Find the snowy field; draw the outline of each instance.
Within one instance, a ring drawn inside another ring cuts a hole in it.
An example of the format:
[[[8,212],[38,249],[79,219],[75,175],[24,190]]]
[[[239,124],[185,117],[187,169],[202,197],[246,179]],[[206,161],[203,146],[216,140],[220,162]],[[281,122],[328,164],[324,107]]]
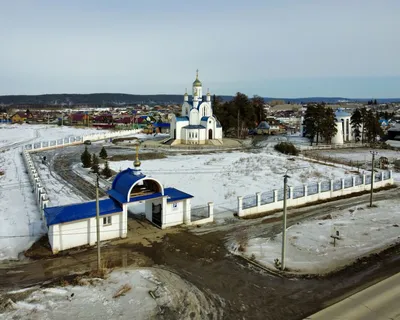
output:
[[[45,141],[57,139],[68,136],[97,133],[100,130],[68,127],[23,124],[19,125],[2,124],[0,127],[0,171],[4,171],[4,175],[0,177],[0,217],[2,221],[0,225],[0,260],[9,259],[17,259],[18,253],[26,249],[44,232],[36,204],[33,197],[32,190],[23,162],[21,155],[20,157],[21,148],[24,144],[39,141]]]
[[[283,188],[283,176],[288,168],[294,168],[289,173],[290,177],[289,184],[293,186],[335,178],[342,178],[350,175],[345,169],[304,161],[297,158],[293,162],[293,158],[277,153],[269,148],[258,154],[239,152],[197,155],[185,155],[169,156],[164,159],[142,161],[141,169],[143,173],[157,179],[167,187],[174,187],[193,195],[192,206],[204,206],[211,201],[215,204],[216,218],[226,212],[232,217],[232,209],[237,209],[237,197],[249,195],[270,190]],[[132,161],[110,162],[110,167],[117,172],[132,166]]]
[[[377,208],[370,208],[366,205],[358,206],[331,214],[318,219],[312,219],[292,225],[287,231],[286,266],[290,272],[308,274],[324,274],[353,263],[356,259],[369,254],[377,250],[379,251],[394,243],[400,243],[400,200],[394,201],[384,201],[376,202]],[[244,255],[255,260],[269,268],[275,269],[274,261],[277,257],[281,261],[282,232],[273,238],[251,238],[244,247]],[[338,230],[340,239],[336,241],[336,247],[334,247],[331,235],[335,234]],[[233,245],[234,251],[238,253],[239,244]]]
[[[3,315],[7,319],[150,319],[206,319],[208,314],[216,314],[215,308],[205,297],[202,292],[176,275],[165,270],[150,268],[152,269],[123,270],[113,271],[107,279],[82,279],[76,286],[70,285],[60,287],[43,289],[37,288],[29,292],[25,289],[8,293],[11,297],[7,306],[7,310]],[[123,295],[116,297],[116,293],[124,286],[130,289]],[[27,297],[18,301],[13,295],[17,296],[25,293]],[[149,294],[151,290],[154,297]]]
[[[322,150],[317,153],[324,157],[335,158],[339,160],[352,161],[356,161],[366,163],[371,163],[372,160],[371,149],[342,149],[340,150]],[[381,157],[387,157],[391,163],[392,162],[397,159],[400,159],[400,151],[388,150],[379,149],[376,158],[377,160]]]

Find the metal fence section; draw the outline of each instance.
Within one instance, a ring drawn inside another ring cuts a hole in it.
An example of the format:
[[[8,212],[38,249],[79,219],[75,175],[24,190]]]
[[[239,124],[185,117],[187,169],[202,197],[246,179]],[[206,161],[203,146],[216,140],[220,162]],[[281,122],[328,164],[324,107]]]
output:
[[[285,190],[281,189],[277,191],[277,201],[283,201],[284,195],[284,191]],[[290,196],[290,190],[291,189],[287,188],[287,197],[289,200]]]
[[[330,191],[331,186],[330,181],[324,181],[322,182],[321,183],[321,192],[325,192]]]
[[[382,174],[383,173],[379,172],[375,174],[375,181],[381,181],[382,177]]]
[[[369,175],[365,177],[365,184],[371,184],[371,175]]]
[[[335,180],[333,183],[333,190],[336,191],[341,189],[342,187],[342,181],[340,180]]]
[[[383,180],[387,180],[390,179],[390,172],[388,171],[384,171],[382,172],[383,176]]]
[[[272,191],[266,191],[268,192],[263,192],[261,195],[261,205],[262,205],[274,202],[274,192]]]
[[[208,206],[200,206],[202,207],[197,207],[191,208],[191,221],[202,220],[200,219],[208,218],[209,216],[209,211]]]
[[[313,195],[318,193],[318,184],[311,184],[313,185],[308,185],[307,187],[308,195]]]
[[[304,187],[302,186],[298,186],[300,187],[295,187],[293,190],[293,199],[300,198],[300,197],[304,197]]]
[[[363,183],[363,179],[362,176],[356,176],[355,179],[355,186],[361,185]]]
[[[351,177],[347,178],[345,178],[344,183],[344,188],[348,188],[353,186],[353,178]]]
[[[258,206],[257,205],[257,202],[256,195],[248,195],[243,198],[243,209],[254,207]]]

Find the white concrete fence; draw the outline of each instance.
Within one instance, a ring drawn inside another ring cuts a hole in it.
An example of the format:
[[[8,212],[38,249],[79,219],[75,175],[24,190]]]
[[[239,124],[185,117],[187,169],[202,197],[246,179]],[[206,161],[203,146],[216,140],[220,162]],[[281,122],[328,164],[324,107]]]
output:
[[[329,180],[312,184],[293,187],[288,187],[287,202],[287,207],[293,207],[321,200],[334,198],[371,189],[371,175],[364,174],[336,180]],[[283,208],[283,198],[284,194],[283,189],[263,192],[258,193],[244,197],[238,196],[238,216],[242,217]],[[374,174],[374,189],[394,184],[392,171],[383,171]]]
[[[200,225],[210,223],[214,221],[214,203],[212,202],[208,202],[207,206],[201,207],[195,207],[191,208],[191,221],[186,223],[188,225]]]
[[[44,208],[48,207],[50,203],[50,200],[38,173],[37,169],[31,157],[30,152],[34,152],[53,149],[60,147],[72,145],[81,144],[86,140],[96,141],[116,137],[124,136],[137,133],[141,131],[140,129],[135,129],[133,130],[128,130],[114,131],[102,133],[83,136],[72,136],[55,140],[35,143],[24,145],[21,153],[33,190],[34,195],[35,193],[35,199],[39,209],[41,219],[44,220]]]
[[[130,130],[113,131],[101,133],[82,136],[71,136],[62,138],[55,140],[38,142],[24,145],[24,150],[35,151],[40,151],[52,149],[72,145],[83,144],[85,140],[95,141],[124,136],[139,133],[142,129],[134,129]]]

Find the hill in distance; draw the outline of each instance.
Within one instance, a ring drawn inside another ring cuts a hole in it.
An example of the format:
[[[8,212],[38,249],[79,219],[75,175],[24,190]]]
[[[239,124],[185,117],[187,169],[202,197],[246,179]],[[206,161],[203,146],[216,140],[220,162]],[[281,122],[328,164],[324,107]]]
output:
[[[134,104],[171,104],[182,103],[183,99],[183,95],[169,94],[139,95],[133,94],[111,93],[93,93],[91,94],[55,94],[33,95],[8,95],[0,96],[0,104],[11,105],[19,105],[28,104],[33,105],[37,104],[46,105],[70,105],[83,104],[97,106],[107,106],[114,105],[114,106]],[[281,98],[263,97],[266,102],[274,100],[282,100],[288,103],[303,103],[314,102],[337,103],[342,101],[355,102],[366,102],[372,99],[355,99],[339,97],[315,97],[293,98]],[[377,99],[379,103],[399,102],[400,98],[392,99],[383,99]],[[234,96],[218,96],[225,101],[231,100]]]

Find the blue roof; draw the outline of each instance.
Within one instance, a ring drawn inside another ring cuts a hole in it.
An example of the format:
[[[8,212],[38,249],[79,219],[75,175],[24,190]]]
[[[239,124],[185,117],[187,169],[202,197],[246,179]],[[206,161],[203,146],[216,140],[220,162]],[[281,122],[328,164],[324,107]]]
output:
[[[120,202],[128,202],[127,199],[129,191],[134,184],[138,181],[146,177],[140,170],[128,168],[124,170],[117,174],[113,181],[111,190],[107,193]],[[125,201],[119,201],[123,199]]]
[[[170,127],[170,123],[154,123],[153,126],[155,127],[164,128],[168,128]]]
[[[61,223],[90,218],[96,216],[96,202],[94,201],[84,203],[68,205],[64,206],[50,207],[44,209],[46,220],[48,226]],[[122,211],[122,207],[115,201],[110,199],[99,200],[100,215],[105,215],[120,212]]]
[[[167,198],[167,202],[172,202],[186,199],[193,198],[193,196],[191,195],[174,188],[165,188],[164,190],[164,194],[169,198]]]
[[[183,117],[176,117],[176,121],[189,121],[189,117],[185,116]]]
[[[185,129],[205,129],[205,127],[201,125],[188,125],[183,127]]]
[[[335,116],[338,117],[350,117],[351,115],[347,112],[346,112],[342,109],[340,108],[335,111]]]
[[[201,119],[201,121],[207,121],[209,117],[210,116],[203,116]]]

